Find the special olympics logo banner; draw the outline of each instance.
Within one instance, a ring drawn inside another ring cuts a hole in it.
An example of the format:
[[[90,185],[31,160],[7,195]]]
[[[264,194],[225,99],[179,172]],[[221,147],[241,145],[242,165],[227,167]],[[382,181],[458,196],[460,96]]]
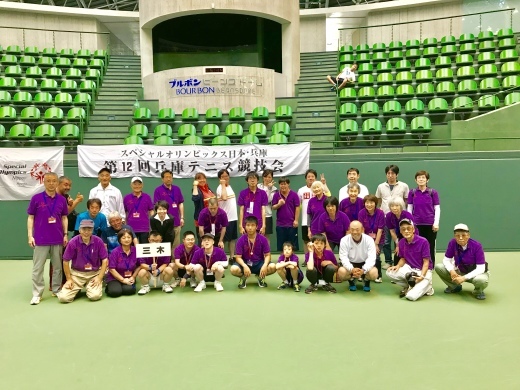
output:
[[[46,172],[54,172],[59,176],[63,175],[63,159],[64,147],[23,148],[3,148],[0,157],[0,200],[29,200],[34,194],[44,191],[43,178]]]
[[[150,177],[160,177],[161,172],[167,169],[172,171],[175,178],[193,178],[197,172],[203,172],[209,177],[216,177],[219,170],[228,169],[232,177],[245,176],[247,172],[252,171],[261,172],[265,169],[273,169],[275,177],[304,174],[309,165],[310,149],[310,142],[296,144],[280,145],[269,145],[247,144],[220,146],[185,145],[173,146],[143,145],[122,145],[98,146],[78,145],[78,168],[80,177],[96,177],[99,170],[105,167],[109,169],[114,178],[126,178],[135,176]]]

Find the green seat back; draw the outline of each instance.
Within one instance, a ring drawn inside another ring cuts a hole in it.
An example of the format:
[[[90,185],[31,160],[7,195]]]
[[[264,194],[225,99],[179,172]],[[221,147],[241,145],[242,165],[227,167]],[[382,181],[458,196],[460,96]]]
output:
[[[64,116],[63,111],[61,108],[57,107],[50,107],[45,111],[44,116],[44,121],[49,122],[51,122],[62,121]]]
[[[388,114],[395,115],[400,114],[401,112],[402,107],[400,102],[396,100],[390,100],[385,102],[383,106],[382,111],[384,115],[390,115]]]
[[[41,78],[43,73],[41,68],[38,66],[33,66],[28,68],[27,67],[25,74],[27,79],[28,78]]]
[[[230,109],[229,114],[229,120],[232,121],[244,121],[245,119],[245,109],[242,107],[234,107]]]
[[[385,85],[380,87],[379,87],[377,91],[377,97],[380,98],[388,97],[392,97],[396,94],[395,93],[393,86],[389,85]]]
[[[349,119],[345,120],[343,120],[339,125],[338,135],[339,135],[341,139],[355,137],[359,134],[358,124],[355,120]]]
[[[7,66],[4,71],[5,76],[14,77],[21,77],[22,73],[22,68],[18,65],[9,65],[11,66]]]
[[[253,109],[252,115],[252,119],[255,121],[256,120],[268,120],[269,118],[269,112],[267,108],[262,106],[261,106]]]
[[[149,122],[151,119],[151,111],[150,109],[145,107],[140,107],[142,108],[137,108],[134,112],[133,118],[134,122]]]
[[[433,95],[435,92],[435,88],[433,84],[434,83],[427,82],[426,83],[422,83],[417,85],[416,92],[417,96],[426,96]]]
[[[379,73],[377,77],[377,83],[378,85],[391,84],[393,83],[393,77],[392,73]]]
[[[453,72],[451,68],[442,68],[436,71],[436,79],[437,81],[448,80],[453,80]]]
[[[80,122],[85,121],[87,117],[85,109],[80,107],[73,107],[68,111],[67,116],[67,121],[70,122]]]
[[[449,45],[453,45],[456,44],[456,39],[454,36],[450,35],[448,36],[446,36],[442,37],[440,42],[441,46]]]
[[[287,136],[291,135],[290,134],[290,127],[288,123],[284,122],[278,122],[274,124],[271,130],[271,133],[274,134],[283,134]]]
[[[369,63],[363,63],[361,64],[360,64],[358,69],[357,72],[359,74],[372,74],[373,70],[373,65]]]
[[[431,81],[433,80],[433,76],[431,70],[427,69],[429,70],[421,70],[416,73],[416,81],[419,82],[427,81]]]
[[[60,89],[61,91],[70,92],[76,92],[77,90],[77,85],[76,81],[72,80],[65,80],[61,82]]]
[[[414,89],[412,85],[408,84],[403,84],[405,85],[399,85],[396,91],[396,96],[399,97],[412,97],[414,94]]]
[[[243,144],[258,144],[260,143],[259,138],[255,135],[251,134],[247,134],[241,138],[240,143]]]
[[[54,126],[49,124],[43,124],[36,127],[33,137],[34,139],[41,140],[47,139],[52,140],[56,139],[56,130]]]
[[[224,135],[220,135],[215,137],[212,139],[212,145],[230,145],[231,143],[231,142],[230,138]]]
[[[58,137],[59,139],[72,140],[78,140],[80,135],[80,131],[78,126],[74,124],[67,124],[63,126],[60,129]]]
[[[437,90],[436,88],[437,94],[445,94],[443,95],[454,94],[455,92],[455,87],[453,82],[448,81],[444,81],[437,84]]]
[[[72,105],[73,99],[72,100],[72,95],[68,93],[59,93],[55,95],[54,102],[57,105]]]
[[[386,128],[386,133],[390,135],[394,135],[405,134],[406,132],[406,121],[402,118],[392,118],[387,121],[385,128]]]
[[[426,69],[430,69],[431,67],[431,62],[429,58],[420,58],[415,61],[415,65],[414,66],[416,70]]]
[[[413,76],[411,72],[409,71],[402,71],[396,74],[396,83],[399,84],[411,83],[413,79]]]
[[[265,124],[261,123],[255,123],[251,125],[248,130],[249,134],[255,135],[259,137],[260,138],[265,138],[267,135],[267,130]]]
[[[52,79],[45,79],[41,81],[40,90],[43,91],[57,91],[58,89],[58,84],[56,80]]]
[[[282,134],[272,134],[268,141],[269,144],[286,144],[288,143],[288,139],[286,135]]]
[[[21,111],[20,116],[20,120],[24,122],[35,122],[40,120],[41,114],[40,110],[36,107],[30,106],[32,107],[26,107]]]
[[[481,78],[488,77],[496,76],[498,72],[495,64],[486,64],[481,66],[480,66],[478,70],[479,75]]]
[[[479,44],[478,48],[479,52],[494,51],[496,48],[495,44],[493,41],[487,40],[485,41],[481,41]]]
[[[362,74],[364,75],[360,75],[357,82],[359,86],[366,85],[372,85],[374,84],[374,80],[372,75],[370,74]]]
[[[90,105],[92,101],[92,98],[90,94],[82,92],[78,93],[77,93],[74,98],[74,105],[78,105],[85,106]]]
[[[189,136],[195,136],[196,134],[196,129],[194,125],[190,124],[182,124],[178,129],[178,136],[180,140]]]
[[[31,93],[27,92],[18,92],[14,95],[13,100],[13,104],[22,104],[24,105],[31,104],[32,101],[32,97]]]
[[[455,61],[457,66],[470,65],[472,65],[474,61],[474,60],[473,56],[470,54],[460,54],[456,56]]]
[[[34,57],[35,56],[25,55],[21,57],[20,56],[19,63],[20,65],[26,67],[33,66],[37,63]]]
[[[413,99],[408,101],[405,105],[405,113],[408,114],[424,113],[424,104],[422,100],[417,99]]]
[[[478,100],[478,105],[479,111],[483,110],[484,111],[493,110],[499,108],[500,104],[500,102],[497,96],[495,95],[483,95],[485,96],[481,96]]]
[[[57,56],[57,52],[55,48],[44,48],[42,52],[42,56],[51,57],[55,57]]]
[[[225,135],[231,138],[241,138],[243,135],[243,128],[241,124],[237,123],[231,123],[226,126],[225,131]]]
[[[456,97],[453,101],[452,106],[453,111],[457,112],[462,111],[472,111],[473,109],[473,102],[471,98],[467,96],[458,96],[460,97]]]
[[[496,59],[495,56],[496,55],[492,52],[483,52],[478,55],[477,60],[479,64],[492,63],[494,63]]]
[[[421,116],[413,119],[411,123],[411,132],[414,133],[419,133],[423,134],[426,133],[430,133],[432,129],[431,120],[427,117]]]
[[[82,71],[79,69],[75,68],[71,68],[67,70],[66,74],[66,78],[69,79],[81,79],[83,76]]]
[[[203,142],[202,138],[195,135],[190,135],[184,139],[183,144],[188,145],[202,145],[203,143]]]
[[[498,46],[500,50],[509,49],[515,49],[516,47],[516,40],[512,38],[505,38],[507,39],[502,39],[498,42]]]
[[[520,64],[515,61],[511,61],[513,62],[508,62],[504,63],[501,67],[501,74],[504,75],[516,74],[520,73]]]
[[[357,96],[356,90],[353,88],[343,88],[339,93],[340,102],[341,101],[355,100]]]
[[[81,49],[77,51],[76,56],[78,58],[90,58],[92,55],[91,51],[87,49]]]
[[[464,80],[458,83],[457,90],[459,94],[472,94],[477,93],[478,89],[477,82],[474,80]]]
[[[464,79],[474,79],[475,77],[475,70],[473,66],[461,66],[457,71],[457,77],[459,80]]]
[[[144,142],[142,138],[138,136],[129,136],[124,139],[124,143],[125,145],[138,144],[144,144]]]
[[[505,96],[504,103],[506,106],[509,105],[520,102],[520,92],[512,92]]]
[[[277,120],[284,119],[292,119],[292,110],[291,106],[287,105],[281,105],[276,108],[275,113],[275,117]]]
[[[57,58],[55,62],[55,67],[63,69],[63,68],[67,69],[71,67],[71,61],[69,58],[59,57],[61,58]]]
[[[520,86],[520,76],[516,75],[512,75],[504,78],[502,82],[502,85],[504,89],[516,87]],[[496,80],[495,85],[498,80],[494,79],[492,80]]]
[[[50,68],[54,66],[54,61],[52,57],[40,57],[40,58],[37,63],[37,64],[40,68],[44,68],[46,69]]]
[[[24,49],[24,53],[27,55],[38,57],[39,57],[40,53],[39,49],[37,47],[33,46],[26,46]]]
[[[33,100],[34,104],[41,105],[50,105],[53,103],[53,99],[51,94],[48,92],[41,92],[36,94]]]
[[[500,90],[500,83],[498,79],[492,77],[481,80],[480,87],[481,92],[492,92]],[[509,77],[513,77],[515,76],[511,76]]]
[[[388,62],[382,62],[378,63],[376,69],[378,74],[383,73],[387,73],[392,71],[392,67],[391,63],[387,61]]]
[[[363,87],[359,89],[358,94],[358,99],[371,99],[375,97],[375,92],[373,87]]]
[[[364,121],[362,126],[362,130],[363,134],[381,134],[382,132],[382,124],[380,120],[378,119],[371,118]]]
[[[46,74],[46,78],[49,79],[61,79],[62,77],[62,70],[56,67],[52,67],[52,68],[47,69]]]
[[[217,136],[220,135],[220,131],[219,127],[215,124],[207,124],[203,126],[201,133],[202,138],[212,138]]]
[[[424,57],[436,57],[439,55],[439,51],[437,47],[428,47],[424,49],[422,55]]]
[[[182,121],[198,121],[199,117],[199,114],[197,109],[195,108],[187,108],[183,110],[182,115]]]
[[[491,40],[492,42],[494,39],[494,35],[492,31],[482,31],[478,34],[478,38],[479,42]]]
[[[4,77],[0,78],[0,89],[9,90],[15,90],[17,86],[17,80],[12,77]]]
[[[163,108],[159,110],[158,117],[158,121],[161,122],[174,122],[175,120],[175,112],[173,108]]]
[[[159,138],[157,137],[163,136],[172,137],[173,135],[173,131],[172,127],[169,124],[163,123],[158,125],[154,128],[154,138]]]
[[[9,103],[11,100],[11,93],[8,91],[4,91],[0,90],[0,103]]]
[[[501,62],[508,61],[517,61],[519,57],[517,50],[513,49],[507,49],[500,52],[500,60]]]
[[[447,101],[443,98],[435,98],[431,100],[430,100],[428,104],[428,110],[429,112],[442,113],[446,113],[448,110],[448,105]]]
[[[27,140],[31,138],[31,128],[26,124],[16,124],[10,128],[8,138],[14,140]]]
[[[425,47],[436,47],[438,44],[437,38],[428,38],[424,39],[422,44],[424,48]]]
[[[379,115],[379,107],[377,103],[373,102],[365,102],[361,107],[361,116],[375,116]]]
[[[340,108],[339,114],[340,118],[354,117],[357,116],[357,108],[356,104],[349,102],[348,102],[341,105]]]
[[[129,130],[129,135],[132,136],[138,136],[142,138],[148,138],[148,128],[143,124],[136,124],[132,126],[131,126]]]
[[[461,34],[459,38],[459,43],[474,42],[475,38],[473,34],[469,33],[463,33],[465,34]]]
[[[16,120],[17,117],[17,113],[15,108],[10,106],[1,106],[0,109],[0,120],[5,121],[12,121]]]
[[[222,119],[222,110],[219,108],[215,107],[213,108],[209,108],[206,112],[205,117],[206,121],[221,121]]]
[[[435,63],[435,67],[438,69],[446,67],[451,67],[451,58],[446,56],[440,56],[436,58]]]

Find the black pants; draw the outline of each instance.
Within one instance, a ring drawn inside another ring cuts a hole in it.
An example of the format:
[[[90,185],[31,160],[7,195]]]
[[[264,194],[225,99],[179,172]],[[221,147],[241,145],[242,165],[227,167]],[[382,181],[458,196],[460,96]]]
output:
[[[430,254],[433,265],[435,266],[435,244],[437,233],[432,230],[432,225],[417,225],[418,231],[419,229],[419,234],[429,242],[430,248]]]
[[[148,240],[149,234],[149,232],[138,232],[136,233],[135,233],[139,243],[141,244],[145,244],[149,242]]]
[[[335,267],[332,265],[327,265],[326,267],[322,269],[322,273],[319,273],[315,266],[312,270],[307,269],[306,272],[306,276],[310,283],[315,284],[317,284],[319,279],[323,279],[326,283],[332,283],[335,271]]]
[[[124,284],[116,280],[111,280],[113,281],[108,282],[105,289],[105,293],[110,297],[115,298],[119,297],[122,295],[134,295],[136,292],[135,285],[130,285]]]

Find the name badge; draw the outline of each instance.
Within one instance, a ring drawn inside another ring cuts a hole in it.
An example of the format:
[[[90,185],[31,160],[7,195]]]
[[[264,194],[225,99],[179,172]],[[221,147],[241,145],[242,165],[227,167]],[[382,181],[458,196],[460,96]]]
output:
[[[52,217],[49,217],[48,219],[48,223],[51,224],[57,223],[56,222],[56,218]]]
[[[175,202],[172,203],[172,208],[177,208],[177,203]]]
[[[215,234],[216,228],[215,230],[215,225],[213,222],[211,225],[211,234],[215,236],[216,232]]]
[[[86,263],[84,267],[85,271],[91,271],[92,269],[92,265],[90,263]]]
[[[140,216],[140,214],[136,212],[134,213],[133,214],[133,218],[139,218]]]
[[[130,278],[132,276],[132,272],[128,270],[124,272],[124,277],[126,278]]]
[[[209,269],[206,270],[206,275],[211,276],[213,275],[213,272]]]
[[[253,264],[252,260],[248,260],[246,264],[247,264],[250,268]]]
[[[252,214],[253,212],[254,206],[254,202],[250,202],[249,205],[248,210],[247,208],[247,213]]]

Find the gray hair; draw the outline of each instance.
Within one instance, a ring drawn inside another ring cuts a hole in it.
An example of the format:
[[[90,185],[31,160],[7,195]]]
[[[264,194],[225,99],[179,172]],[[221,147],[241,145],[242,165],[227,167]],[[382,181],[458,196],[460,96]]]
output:
[[[107,217],[108,221],[109,221],[113,218],[122,218],[122,217],[118,211],[112,211],[114,212],[110,212]]]
[[[323,192],[324,188],[323,184],[319,181],[314,181],[311,186],[311,188],[312,190],[319,187],[320,188],[321,188]]]
[[[403,199],[401,198],[392,198],[388,203],[389,207],[391,207],[395,205],[401,207],[401,210],[404,210],[405,208],[405,204]]]
[[[347,187],[347,191],[352,188],[357,188],[358,192],[362,191],[361,190],[359,184],[355,183],[349,183]]]

